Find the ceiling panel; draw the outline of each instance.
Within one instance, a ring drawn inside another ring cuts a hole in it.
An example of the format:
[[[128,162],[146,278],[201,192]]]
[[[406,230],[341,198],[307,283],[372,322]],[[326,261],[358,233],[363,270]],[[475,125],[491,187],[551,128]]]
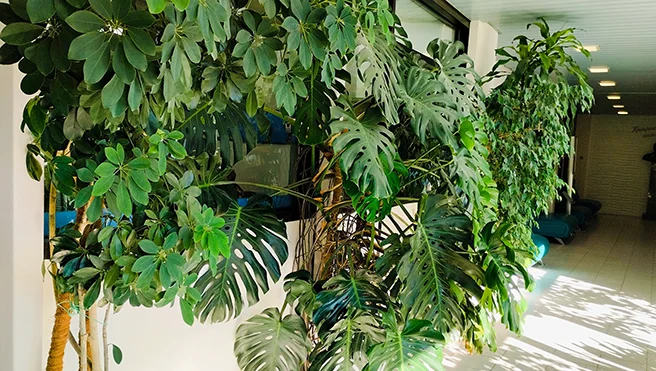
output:
[[[603,65],[610,67],[610,74],[590,74],[590,83],[594,86],[597,99],[593,113],[613,113],[612,104],[617,102],[608,101],[604,96],[609,93],[621,93],[624,97],[622,103],[631,114],[656,114],[656,0],[553,0],[547,1],[525,0],[450,0],[451,4],[472,20],[482,20],[488,22],[500,32],[499,45],[508,45],[516,35],[527,33],[525,25],[540,16],[545,18],[553,29],[572,27],[579,29],[576,34],[584,45],[599,45],[601,51],[593,53],[591,59],[587,60],[578,52],[577,60],[584,67]],[[613,80],[617,82],[617,87],[600,87],[597,83],[601,80]]]

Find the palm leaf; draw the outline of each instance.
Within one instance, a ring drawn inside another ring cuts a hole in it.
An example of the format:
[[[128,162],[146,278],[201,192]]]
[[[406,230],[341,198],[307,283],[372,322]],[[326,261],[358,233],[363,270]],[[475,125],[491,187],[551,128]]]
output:
[[[335,105],[331,110],[334,120],[331,124],[332,133],[337,136],[333,142],[333,147],[336,153],[344,152],[340,155],[340,165],[346,175],[346,179],[357,185],[361,194],[369,193],[374,197],[380,199],[392,197],[395,193],[388,177],[394,168],[394,160],[397,150],[394,144],[394,134],[380,124],[383,118],[378,110],[372,108],[366,112],[362,121],[357,118],[353,112],[347,111]]]
[[[464,44],[458,41],[451,43],[436,39],[428,45],[427,50],[439,67],[438,77],[438,81],[446,87],[446,91],[458,110],[461,117],[466,117],[482,110],[483,104],[481,97],[484,97],[480,82],[480,78],[473,68],[474,64],[472,60],[464,53],[465,49]]]
[[[285,371],[298,370],[307,357],[308,352],[311,345],[307,335],[305,323],[302,318],[296,315],[288,315],[283,318],[278,308],[269,308],[259,315],[252,317],[237,328],[234,350],[240,368],[244,371],[258,371],[262,370],[277,371]]]
[[[320,326],[320,331],[332,328],[347,312],[351,308],[369,311],[385,310],[387,303],[387,295],[379,288],[381,278],[370,271],[362,269],[350,274],[346,271],[342,271],[337,275],[328,280],[324,285],[325,290],[317,294],[316,300],[318,304],[313,316],[313,322]]]
[[[346,371],[361,370],[367,363],[367,352],[371,346],[384,341],[384,334],[376,318],[365,312],[357,311],[351,311],[350,315],[336,323],[328,334],[321,346],[316,348],[310,358],[311,364],[308,371]]]
[[[386,329],[386,338],[385,342],[375,345],[368,354],[369,362],[364,371],[394,371],[398,370],[417,371],[435,371],[442,370],[442,346],[445,338],[438,332],[433,330],[430,320],[410,320],[405,323],[398,320],[394,311],[388,311],[383,316],[383,323]]]
[[[441,330],[463,329],[466,325],[465,320],[465,312],[470,303],[462,301],[461,290],[453,284],[456,283],[470,294],[480,298],[482,291],[479,283],[484,281],[484,275],[480,268],[465,257],[472,240],[470,219],[453,206],[456,200],[440,195],[431,195],[424,199],[425,203],[416,224],[416,231],[410,240],[411,250],[403,257],[398,267],[398,274],[403,284],[400,300],[410,317],[429,319]]]
[[[454,108],[453,102],[445,90],[443,84],[434,79],[432,74],[426,70],[416,67],[412,67],[407,72],[404,90],[400,96],[404,102],[404,109],[410,118],[411,125],[422,143],[426,143],[428,135],[439,140],[442,144],[457,148],[457,142],[454,134],[458,118],[458,113]]]
[[[246,206],[242,207],[234,203],[223,216],[226,223],[223,230],[229,238],[232,253],[229,258],[219,261],[216,275],[212,275],[210,270],[205,271],[194,286],[201,292],[201,299],[195,308],[195,314],[203,321],[217,322],[229,320],[236,317],[241,313],[246,300],[249,306],[257,303],[261,295],[268,292],[270,281],[277,282],[281,275],[281,265],[288,259],[285,224],[277,218],[270,204],[262,197],[252,196]]]

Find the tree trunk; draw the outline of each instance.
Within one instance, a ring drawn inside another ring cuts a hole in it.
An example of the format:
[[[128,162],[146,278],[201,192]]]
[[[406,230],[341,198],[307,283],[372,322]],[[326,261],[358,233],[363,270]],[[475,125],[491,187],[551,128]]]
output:
[[[84,290],[82,285],[78,285],[78,289],[79,323],[79,342],[80,346],[79,367],[79,371],[88,371],[87,358],[87,343],[88,339],[86,321],[86,312],[84,308]]]
[[[89,336],[88,340],[89,352],[89,359],[91,363],[92,367],[91,366],[92,371],[103,371],[100,349],[100,338],[98,332],[98,325],[97,304],[94,303],[88,311],[87,324],[87,329]]]
[[[56,305],[55,322],[52,331],[50,347],[47,360],[46,371],[63,371],[64,363],[64,355],[66,346],[68,339],[71,320],[70,313],[69,315],[71,294],[67,293],[56,293]]]

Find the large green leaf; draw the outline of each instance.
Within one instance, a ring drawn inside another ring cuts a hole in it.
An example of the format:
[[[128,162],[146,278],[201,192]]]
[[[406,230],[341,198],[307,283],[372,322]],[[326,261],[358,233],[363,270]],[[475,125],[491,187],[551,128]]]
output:
[[[351,111],[346,111],[338,106],[331,108],[334,120],[331,124],[332,134],[337,136],[332,143],[336,153],[341,153],[340,158],[341,167],[345,174],[347,179],[355,184],[363,195],[369,193],[373,197],[381,199],[392,197],[395,193],[388,177],[394,168],[394,159],[397,153],[393,133],[381,124],[383,117],[377,109],[371,109],[366,112],[361,120]]]
[[[243,106],[230,103],[223,112],[216,112],[209,114],[205,111],[198,113],[191,113],[185,127],[181,130],[185,135],[185,147],[190,155],[199,155],[206,152],[211,156],[216,155],[217,147],[221,156],[221,162],[223,166],[231,165],[243,159],[245,155],[253,149],[257,143],[257,130],[247,115]]]
[[[321,330],[328,330],[347,313],[348,309],[357,309],[369,311],[385,310],[387,303],[387,295],[379,286],[382,278],[369,271],[362,269],[351,274],[343,270],[337,275],[328,280],[324,285],[325,290],[317,294],[316,300],[318,304],[313,316],[313,322],[318,325],[321,325]]]
[[[242,371],[254,371],[267,370],[276,371],[299,370],[306,358],[311,345],[307,336],[307,332],[304,320],[299,315],[288,315],[283,318],[278,308],[268,308],[262,314],[254,316],[238,327],[236,334],[236,340],[234,348],[238,363]]]
[[[409,316],[413,318],[429,319],[441,330],[446,331],[466,327],[464,312],[471,303],[461,300],[461,287],[472,295],[480,298],[482,291],[480,287],[484,280],[484,276],[479,266],[472,263],[467,257],[471,252],[468,247],[472,244],[471,221],[455,207],[457,200],[440,195],[431,195],[424,199],[423,209],[416,224],[416,231],[410,240],[411,249],[399,263],[398,274],[403,284],[400,300]]]
[[[226,223],[222,229],[228,235],[232,253],[229,258],[220,260],[217,267],[218,274],[214,275],[208,270],[202,274],[195,286],[203,296],[195,308],[195,312],[202,322],[208,321],[217,322],[229,320],[239,315],[245,304],[252,305],[259,301],[261,295],[268,292],[270,282],[277,282],[281,274],[281,265],[288,259],[285,224],[277,218],[271,206],[265,198],[252,196],[246,206],[238,206],[235,202],[223,216]]]
[[[417,67],[412,67],[406,72],[405,88],[400,95],[404,103],[404,109],[410,118],[410,122],[415,132],[419,137],[421,142],[425,143],[428,137],[437,138],[442,144],[457,148],[457,142],[454,134],[459,113],[454,109],[454,103],[446,93],[443,85],[432,77],[432,73]]]
[[[391,124],[399,123],[398,111],[399,101],[398,93],[401,83],[401,77],[399,72],[401,59],[395,49],[393,44],[388,44],[384,37],[377,37],[371,42],[367,37],[360,35],[357,40],[361,48],[355,55],[355,59],[358,69],[359,74],[366,87],[369,87],[377,102],[381,105],[386,121]]]
[[[430,321],[412,319],[405,322],[399,320],[393,310],[383,314],[383,323],[386,329],[386,341],[376,345],[369,352],[369,363],[364,370],[369,371],[434,371],[443,370],[442,363],[442,346],[445,338],[438,332],[433,330]]]
[[[352,311],[350,315],[336,323],[320,345],[310,357],[311,363],[308,371],[346,371],[361,370],[367,363],[367,352],[371,346],[384,341],[384,334],[376,318],[367,312],[357,311]]]
[[[480,82],[480,78],[473,68],[474,63],[465,52],[464,44],[458,41],[451,43],[436,39],[429,43],[427,48],[439,68],[438,73],[438,81],[446,87],[446,91],[450,96],[461,116],[465,117],[480,111],[483,105],[481,97],[484,97]]]
[[[330,108],[336,98],[334,91],[327,88],[322,82],[310,78],[307,98],[301,100],[295,115],[296,120],[293,127],[295,136],[302,143],[308,145],[320,144],[326,140],[330,131],[329,121],[331,117]]]

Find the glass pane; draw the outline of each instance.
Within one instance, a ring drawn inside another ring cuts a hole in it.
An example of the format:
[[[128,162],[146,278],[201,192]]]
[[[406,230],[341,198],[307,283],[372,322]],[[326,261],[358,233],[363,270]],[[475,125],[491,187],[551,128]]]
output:
[[[448,41],[455,41],[455,30],[441,21],[434,13],[415,0],[397,0],[396,5],[396,12],[413,45],[414,49],[422,53],[426,54],[426,48],[429,42],[436,38],[439,38]]]

